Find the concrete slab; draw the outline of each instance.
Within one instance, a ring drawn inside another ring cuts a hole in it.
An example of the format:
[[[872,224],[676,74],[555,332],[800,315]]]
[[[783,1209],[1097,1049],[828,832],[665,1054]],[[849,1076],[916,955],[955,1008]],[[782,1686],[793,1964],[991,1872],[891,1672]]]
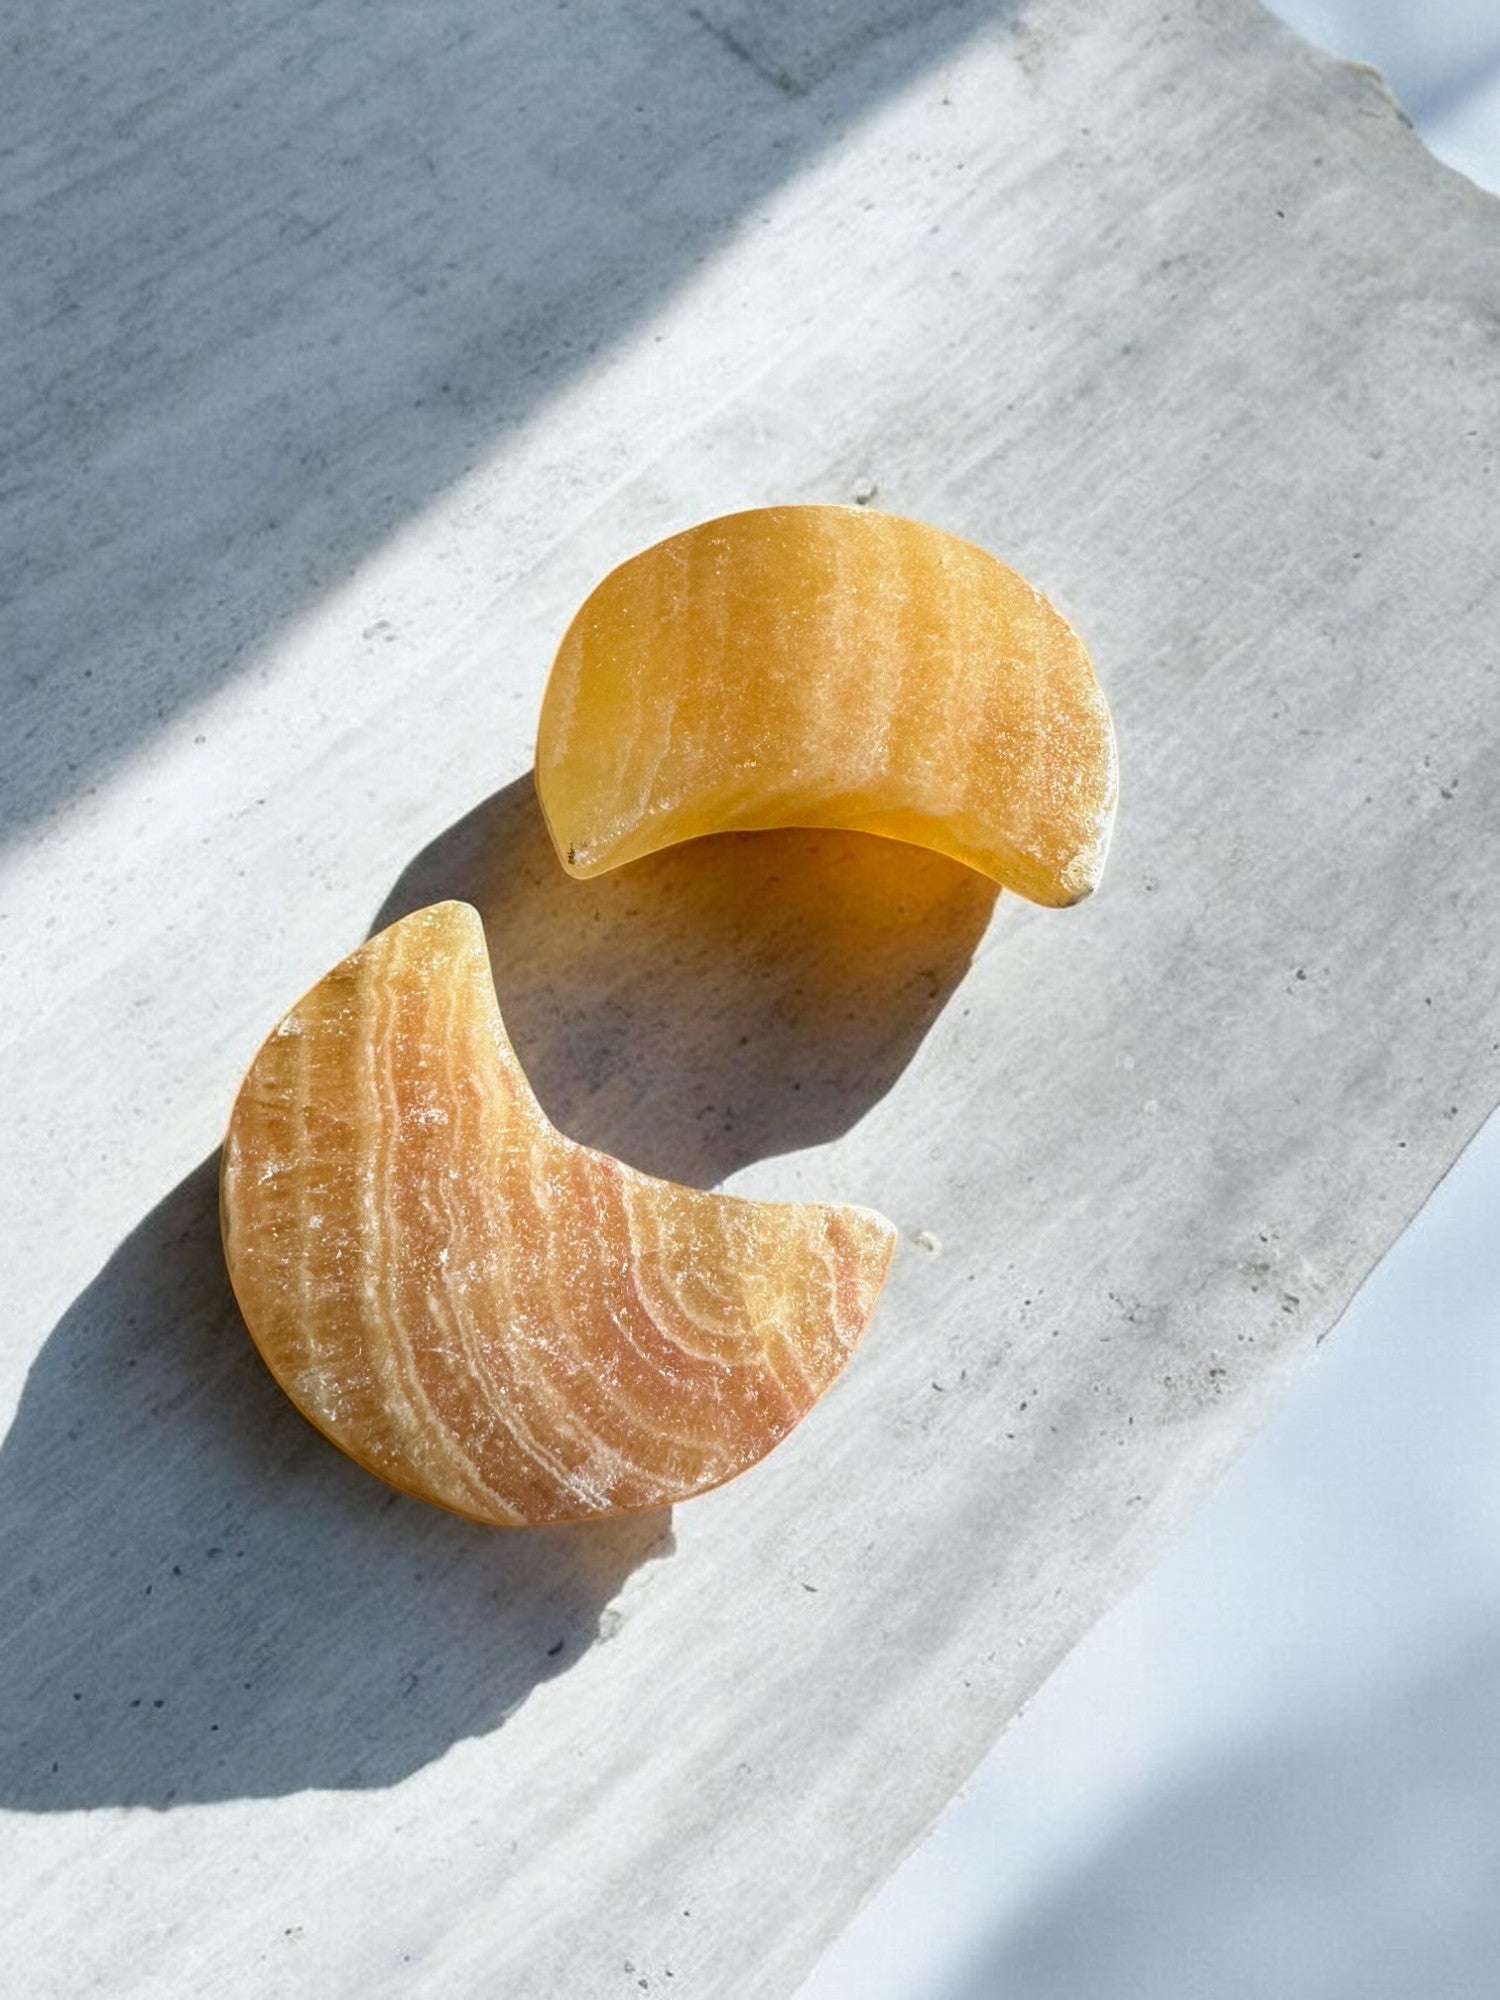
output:
[[[1493,463],[1500,404],[1500,239],[1491,202],[1429,161],[1374,78],[1315,57],[1242,0],[839,10],[488,10],[463,0],[379,17],[336,0],[281,18],[146,0],[127,16],[55,11],[11,66],[11,334],[1,375],[16,582],[4,655],[4,1273],[0,1831],[10,1976],[29,1994],[783,1994],[937,1810],[1051,1664],[1145,1564],[1500,1096]],[[267,1025],[384,910],[455,890],[486,902],[504,1010],[559,1122],[660,1172],[882,1206],[906,1240],[866,1351],[805,1428],[753,1476],[664,1520],[526,1537],[490,1536],[388,1495],[307,1432],[248,1352],[217,1259],[210,1157],[240,1069]],[[869,482],[880,503],[968,533],[1034,576],[1086,633],[1117,714],[1125,789],[1111,872],[1095,901],[1063,916],[1029,910],[893,850],[797,837],[677,860],[596,893],[549,872],[524,787],[540,683],[569,611],[608,564],[686,520],[771,498],[848,498]]]

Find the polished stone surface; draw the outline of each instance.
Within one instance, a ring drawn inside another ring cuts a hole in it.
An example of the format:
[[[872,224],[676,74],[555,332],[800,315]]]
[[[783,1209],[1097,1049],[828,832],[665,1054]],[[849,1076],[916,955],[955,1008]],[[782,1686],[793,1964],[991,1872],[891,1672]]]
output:
[[[940,8],[847,0],[807,26],[798,8],[491,10],[463,0],[372,17],[338,0],[277,18],[144,0],[127,13],[57,9],[8,61],[6,506],[13,584],[2,662],[4,1263],[0,1829],[8,1955],[37,1993],[452,1994],[783,1994],[921,1830],[1061,1652],[1149,1561],[1500,1095],[1493,450],[1500,420],[1500,242],[1489,201],[1429,160],[1373,78],[1318,58],[1242,0]],[[497,1537],[385,1494],[302,1425],[258,1366],[219,1262],[210,1158],[243,1064],[286,1006],[421,877],[433,901],[502,849],[524,871],[538,852],[523,802],[541,682],[568,615],[611,564],[674,527],[741,505],[868,496],[985,544],[1044,588],[1085,637],[1116,715],[1124,790],[1109,873],[1092,901],[1061,917],[1002,899],[976,948],[972,912],[943,903],[928,965],[871,915],[768,1005],[779,962],[751,915],[705,955],[660,895],[616,911],[607,954],[527,875],[533,949],[515,964],[562,1128],[662,1174],[880,1207],[905,1239],[860,1360],[772,1461],[662,1522]]]

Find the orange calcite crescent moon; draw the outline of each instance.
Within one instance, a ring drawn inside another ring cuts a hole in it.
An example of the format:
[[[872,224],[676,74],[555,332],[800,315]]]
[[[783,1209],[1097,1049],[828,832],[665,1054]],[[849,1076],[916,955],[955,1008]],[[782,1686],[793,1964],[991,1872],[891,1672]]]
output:
[[[1063,617],[1022,577],[973,544],[916,521],[854,507],[787,505],[734,514],[680,533],[621,564],[589,596],[563,639],[544,694],[536,761],[537,793],[560,857],[574,876],[590,876],[676,842],[713,832],[794,826],[833,827],[893,837],[939,850],[1038,904],[1070,905],[1090,893],[1102,870],[1116,807],[1116,757],[1111,719],[1084,646]]]
[[[895,1233],[881,1217],[861,1208],[755,1202],[660,1182],[561,1136],[538,1107],[502,1027],[479,914],[452,901],[416,912],[379,934],[328,974],[279,1024],[253,1062],[234,1107],[222,1160],[221,1212],[228,1269],[249,1330],[278,1381],[301,1411],[350,1456],[397,1487],[481,1521],[517,1526],[649,1508],[689,1497],[741,1473],[790,1431],[843,1366],[865,1327],[890,1262]]]

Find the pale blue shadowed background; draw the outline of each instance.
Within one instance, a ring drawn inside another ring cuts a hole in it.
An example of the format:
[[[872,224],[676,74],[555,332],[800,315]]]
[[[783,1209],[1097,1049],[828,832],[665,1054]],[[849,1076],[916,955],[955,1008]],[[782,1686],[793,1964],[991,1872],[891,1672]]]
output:
[[[1496,1114],[1365,1285],[1324,1352],[1184,1537],[1057,1671],[920,1847],[820,1963],[798,2000],[1500,2000],[1500,1114]],[[1379,66],[1435,154],[1479,184],[1500,193],[1500,0],[1285,0],[1274,11],[1324,48]]]

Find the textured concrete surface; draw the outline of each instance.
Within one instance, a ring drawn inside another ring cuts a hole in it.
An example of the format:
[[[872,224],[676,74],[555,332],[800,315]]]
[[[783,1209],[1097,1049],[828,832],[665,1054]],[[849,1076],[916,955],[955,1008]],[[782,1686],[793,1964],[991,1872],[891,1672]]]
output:
[[[1493,1447],[1500,1413],[1500,1113],[1492,1116],[1357,1293],[1339,1326],[1223,1481],[1141,1579],[1082,1639],[997,1743],[934,1829],[820,1959],[796,2000],[1286,2000],[1493,2000],[1500,1978],[1500,1462]]]
[[[12,538],[0,748],[5,1248],[0,1471],[0,1889],[10,1974],[27,1993],[782,1994],[922,1829],[1028,1692],[1183,1516],[1500,1094],[1493,453],[1500,407],[1500,243],[1491,203],[1428,160],[1374,79],[1314,57],[1243,1],[677,10],[310,9],[283,16],[144,0],[127,11],[54,10],[7,63],[6,534]],[[866,1351],[801,1433],[754,1475],[664,1520],[526,1537],[491,1536],[389,1496],[306,1431],[247,1351],[216,1252],[211,1155],[239,1071],[267,1025],[385,909],[455,890],[488,901],[504,1010],[558,1122],[659,1172],[880,1205],[907,1239]],[[549,871],[524,786],[541,679],[569,611],[611,561],[689,519],[772,498],[848,498],[873,482],[879,502],[967,533],[1035,576],[1089,638],[1118,719],[1125,790],[1111,873],[1091,905],[1044,914],[858,843],[745,844],[602,890]]]

